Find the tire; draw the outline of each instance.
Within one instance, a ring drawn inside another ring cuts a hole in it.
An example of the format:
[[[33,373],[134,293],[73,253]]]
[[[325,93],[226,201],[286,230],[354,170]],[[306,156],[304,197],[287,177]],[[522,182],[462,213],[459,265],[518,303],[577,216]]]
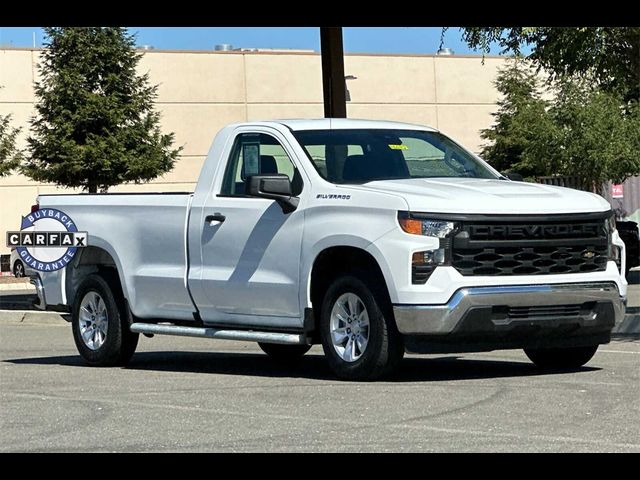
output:
[[[25,276],[25,268],[23,263],[21,260],[17,260],[14,264],[13,269],[13,273],[15,278],[21,278]]]
[[[593,346],[543,349],[523,349],[528,358],[539,368],[547,370],[563,370],[578,369],[590,361],[598,349],[598,345]]]
[[[263,351],[274,361],[281,364],[295,364],[301,359],[304,354],[308,352],[312,345],[289,345],[266,343],[259,342],[258,344]]]
[[[92,274],[82,281],[76,293],[72,311],[72,328],[75,343],[79,353],[89,365],[103,367],[125,365],[131,358],[137,346],[139,334],[130,332],[124,308],[124,300],[119,285],[113,279],[96,274]]]
[[[404,354],[404,341],[396,327],[386,292],[369,280],[373,275],[364,272],[339,276],[330,285],[324,297],[321,309],[320,333],[323,349],[331,370],[341,379],[350,380],[373,380],[393,373],[399,365]],[[349,313],[346,309],[351,310],[351,304],[356,311]],[[369,319],[366,323],[364,312]]]

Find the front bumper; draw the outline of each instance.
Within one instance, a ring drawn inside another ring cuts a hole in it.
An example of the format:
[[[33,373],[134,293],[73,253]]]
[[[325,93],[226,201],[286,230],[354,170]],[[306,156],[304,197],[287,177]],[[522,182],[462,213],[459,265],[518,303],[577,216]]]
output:
[[[30,276],[30,284],[34,285],[36,291],[37,299],[33,304],[37,309],[42,310],[46,310],[47,306],[45,293],[44,286],[39,274]]]
[[[459,288],[446,303],[441,305],[395,305],[393,309],[398,330],[405,335],[444,336],[454,334],[466,338],[482,336],[500,337],[514,332],[538,334],[542,331],[569,332],[574,335],[582,331],[586,334],[597,332],[610,333],[615,324],[622,322],[625,310],[624,301],[615,283],[611,282],[473,287]]]

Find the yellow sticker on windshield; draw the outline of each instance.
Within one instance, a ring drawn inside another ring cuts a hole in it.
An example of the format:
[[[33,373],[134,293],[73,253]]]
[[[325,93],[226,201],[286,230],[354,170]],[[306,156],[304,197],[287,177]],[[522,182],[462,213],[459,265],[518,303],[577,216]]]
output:
[[[401,144],[388,144],[389,148],[395,150],[406,150],[409,148],[405,145]]]

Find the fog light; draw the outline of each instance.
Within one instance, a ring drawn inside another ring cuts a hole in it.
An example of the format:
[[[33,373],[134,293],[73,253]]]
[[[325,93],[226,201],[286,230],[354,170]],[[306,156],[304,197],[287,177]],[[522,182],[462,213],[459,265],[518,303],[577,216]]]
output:
[[[420,264],[437,266],[445,263],[446,258],[446,254],[445,249],[441,248],[440,249],[423,251],[424,252],[417,252],[413,253],[412,258],[412,264]]]
[[[412,253],[412,284],[425,284],[431,274],[438,265],[442,265],[446,263],[446,251],[443,247],[438,249],[416,252]]]

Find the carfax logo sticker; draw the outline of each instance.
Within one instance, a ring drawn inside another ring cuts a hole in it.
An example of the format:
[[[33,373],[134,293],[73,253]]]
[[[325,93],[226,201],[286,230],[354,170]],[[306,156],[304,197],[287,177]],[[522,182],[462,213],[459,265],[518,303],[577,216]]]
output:
[[[62,211],[51,208],[44,208],[35,211],[23,217],[20,231],[7,232],[7,247],[15,247],[24,263],[35,270],[46,272],[59,270],[65,267],[73,260],[78,248],[88,246],[88,232],[80,232],[72,219]]]

